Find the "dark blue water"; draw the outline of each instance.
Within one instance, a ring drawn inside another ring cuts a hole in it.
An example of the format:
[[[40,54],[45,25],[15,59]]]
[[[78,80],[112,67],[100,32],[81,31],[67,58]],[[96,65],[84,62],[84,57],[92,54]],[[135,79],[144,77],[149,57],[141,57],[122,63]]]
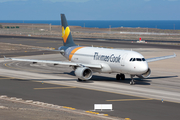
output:
[[[111,25],[111,28],[120,27],[130,27],[134,28],[138,27],[145,28],[150,28],[167,29],[173,29],[180,30],[180,20],[156,20],[146,21],[140,20],[132,21],[134,20],[122,21],[104,21],[86,20],[69,20],[68,23],[69,25],[76,26],[86,27],[95,28],[109,28]],[[23,20],[0,20],[0,23],[24,23],[37,24],[49,24],[51,23],[53,25],[60,25],[60,20]]]

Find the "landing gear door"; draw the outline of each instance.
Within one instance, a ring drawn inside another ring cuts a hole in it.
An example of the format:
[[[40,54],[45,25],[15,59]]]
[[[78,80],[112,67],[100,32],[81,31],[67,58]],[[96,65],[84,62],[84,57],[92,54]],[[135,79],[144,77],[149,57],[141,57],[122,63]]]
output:
[[[121,60],[121,66],[125,66],[126,55],[127,57],[128,53],[127,53],[126,53],[122,55]]]

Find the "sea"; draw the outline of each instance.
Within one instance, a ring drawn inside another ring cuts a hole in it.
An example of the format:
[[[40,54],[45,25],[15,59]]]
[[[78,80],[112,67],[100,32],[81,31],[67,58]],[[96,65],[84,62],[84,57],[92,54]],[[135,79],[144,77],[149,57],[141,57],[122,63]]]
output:
[[[68,20],[68,24],[71,26],[77,26],[93,28],[111,28],[124,27],[139,28],[137,27],[144,28],[150,28],[165,29],[176,30],[180,30],[180,20]],[[0,20],[0,23],[21,23],[38,24],[43,24],[60,25],[61,23],[61,21],[59,20]]]

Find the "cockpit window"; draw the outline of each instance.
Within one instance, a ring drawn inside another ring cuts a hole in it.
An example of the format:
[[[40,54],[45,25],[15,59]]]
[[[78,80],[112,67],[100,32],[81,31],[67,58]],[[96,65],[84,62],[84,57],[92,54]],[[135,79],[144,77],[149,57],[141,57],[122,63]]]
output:
[[[146,61],[145,58],[132,58],[128,61]]]
[[[132,58],[128,61],[132,61],[133,58]]]
[[[139,58],[136,58],[136,61],[141,61],[143,59]]]

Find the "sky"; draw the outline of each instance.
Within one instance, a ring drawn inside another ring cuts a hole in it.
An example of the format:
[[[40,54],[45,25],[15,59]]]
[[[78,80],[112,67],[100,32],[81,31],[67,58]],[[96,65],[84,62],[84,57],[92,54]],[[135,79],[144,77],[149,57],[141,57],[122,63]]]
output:
[[[180,20],[180,0],[0,0],[0,20],[60,20],[60,14],[63,13],[65,14],[68,20]]]

